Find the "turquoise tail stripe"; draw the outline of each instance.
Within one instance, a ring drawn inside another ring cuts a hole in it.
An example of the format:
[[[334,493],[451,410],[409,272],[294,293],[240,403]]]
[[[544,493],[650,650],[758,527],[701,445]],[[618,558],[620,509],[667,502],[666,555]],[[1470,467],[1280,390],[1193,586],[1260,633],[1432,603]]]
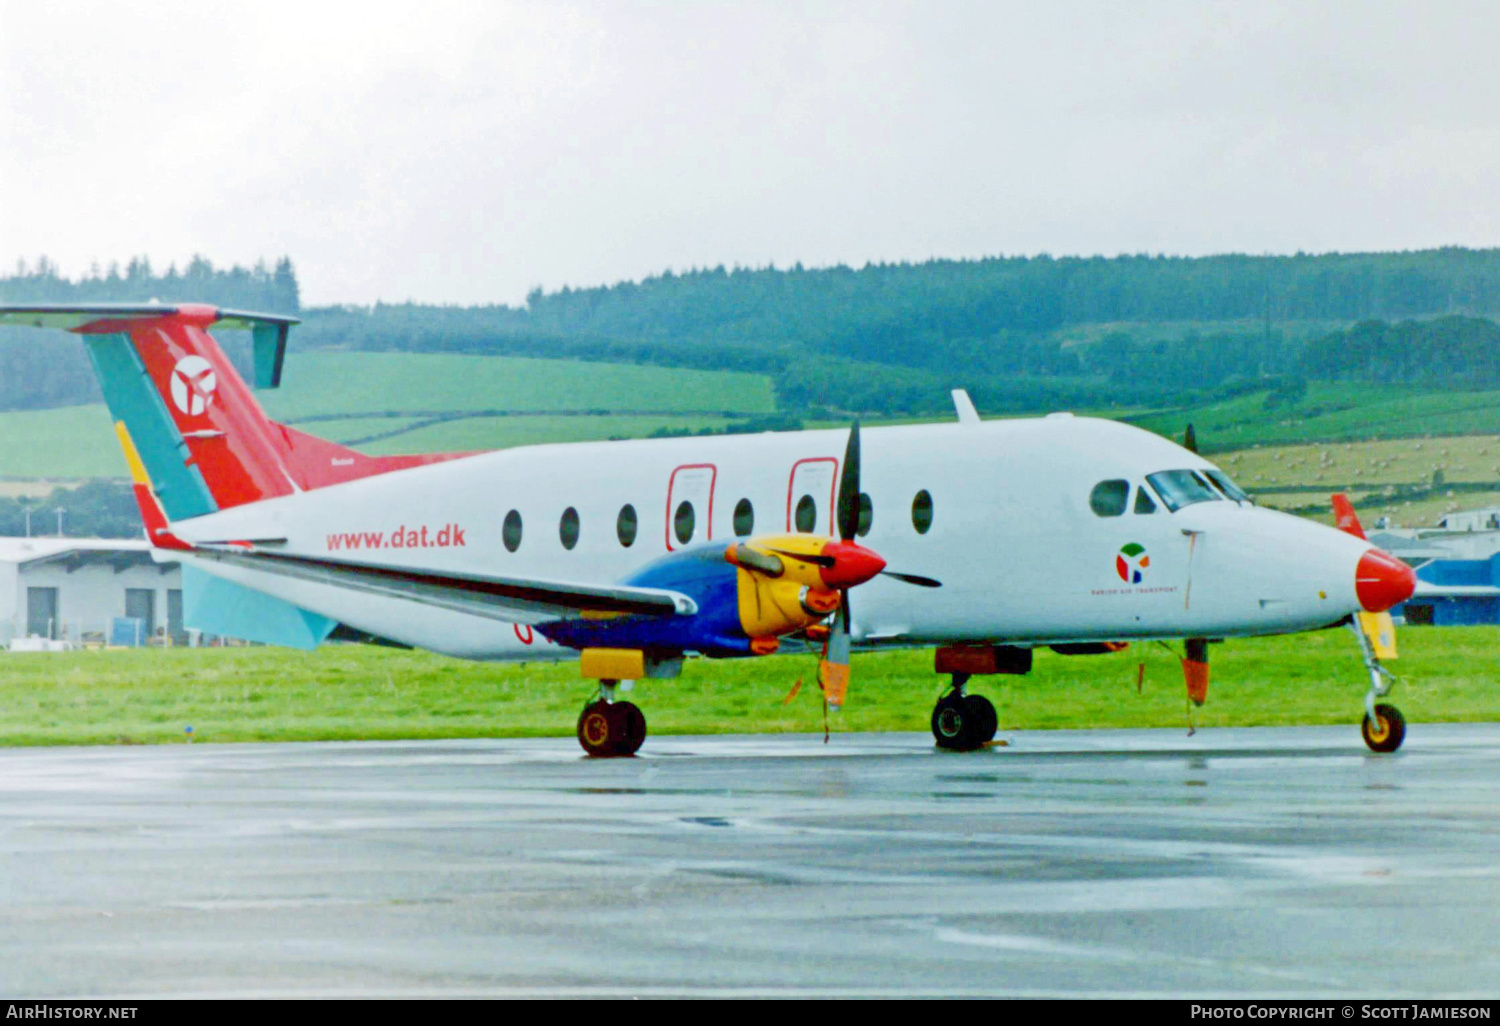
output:
[[[161,396],[147,372],[129,336],[121,334],[83,336],[112,419],[124,422],[138,451],[153,488],[169,520],[180,520],[215,512],[218,508],[199,468],[187,463],[191,455]]]
[[[306,650],[315,649],[338,626],[336,621],[271,596],[214,576],[184,563],[182,573],[185,626],[211,634]]]

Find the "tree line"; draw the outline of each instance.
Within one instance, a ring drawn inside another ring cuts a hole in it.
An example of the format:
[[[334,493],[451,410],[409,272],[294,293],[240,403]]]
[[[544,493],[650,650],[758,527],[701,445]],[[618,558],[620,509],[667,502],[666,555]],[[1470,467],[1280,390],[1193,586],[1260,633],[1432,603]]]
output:
[[[144,257],[70,281],[45,257],[0,280],[0,301],[141,301],[156,296],[302,315],[296,348],[531,356],[751,371],[772,375],[785,413],[922,413],[946,409],[948,388],[967,387],[983,410],[1004,412],[1123,403],[1165,404],[1284,375],[1458,382],[1489,365],[1464,347],[1493,348],[1482,327],[1500,306],[1500,250],[1442,249],[1399,253],[1260,256],[1005,257],[825,268],[705,269],[601,287],[530,293],[524,305],[444,306],[405,303],[302,309],[292,261],[220,269],[198,256],[181,272],[155,273]],[[98,394],[84,357],[13,331],[0,333],[0,410],[96,401]],[[1306,322],[1354,326],[1351,340],[1306,339]]]

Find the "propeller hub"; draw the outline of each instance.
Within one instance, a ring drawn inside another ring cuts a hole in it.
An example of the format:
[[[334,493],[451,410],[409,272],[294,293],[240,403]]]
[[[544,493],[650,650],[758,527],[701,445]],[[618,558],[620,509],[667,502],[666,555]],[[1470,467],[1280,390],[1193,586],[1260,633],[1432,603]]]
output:
[[[823,547],[822,556],[833,559],[831,565],[819,567],[819,576],[828,587],[838,589],[852,588],[873,578],[885,568],[887,562],[875,552],[856,543],[847,541],[830,541]]]

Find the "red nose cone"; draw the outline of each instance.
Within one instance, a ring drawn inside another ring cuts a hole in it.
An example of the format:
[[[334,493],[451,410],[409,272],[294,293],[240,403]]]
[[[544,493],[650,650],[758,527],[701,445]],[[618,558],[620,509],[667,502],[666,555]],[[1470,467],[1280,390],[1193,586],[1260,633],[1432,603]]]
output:
[[[1416,577],[1411,567],[1392,556],[1378,549],[1370,549],[1359,561],[1356,571],[1356,594],[1364,609],[1371,612],[1382,612],[1410,598],[1415,591]]]
[[[850,588],[869,580],[881,572],[886,566],[885,560],[876,553],[853,542],[831,541],[824,548],[822,554],[835,560],[834,566],[820,568],[820,575],[825,584],[832,588]]]

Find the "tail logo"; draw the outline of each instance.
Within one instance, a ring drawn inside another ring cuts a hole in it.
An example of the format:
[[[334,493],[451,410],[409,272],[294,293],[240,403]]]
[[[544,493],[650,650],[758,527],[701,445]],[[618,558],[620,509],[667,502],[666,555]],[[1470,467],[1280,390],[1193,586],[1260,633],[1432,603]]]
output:
[[[184,415],[197,416],[205,413],[213,399],[217,383],[215,371],[206,359],[197,355],[188,355],[179,360],[173,369],[170,380],[170,390],[174,404]]]

